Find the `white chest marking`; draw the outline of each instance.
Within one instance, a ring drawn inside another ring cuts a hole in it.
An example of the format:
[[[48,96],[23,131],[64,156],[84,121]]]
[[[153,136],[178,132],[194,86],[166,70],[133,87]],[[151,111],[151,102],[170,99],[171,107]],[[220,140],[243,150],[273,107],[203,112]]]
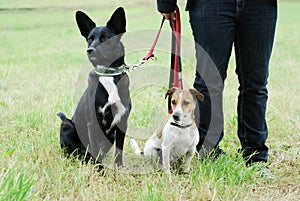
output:
[[[108,100],[104,107],[102,108],[100,107],[98,108],[99,112],[104,113],[107,107],[113,104],[115,104],[116,108],[116,111],[112,111],[113,115],[114,113],[114,118],[112,124],[111,123],[111,128],[120,122],[121,118],[125,113],[126,112],[126,108],[124,106],[121,102],[121,100],[119,96],[117,87],[114,82],[113,79],[113,77],[99,77],[99,81],[104,87],[108,94]]]

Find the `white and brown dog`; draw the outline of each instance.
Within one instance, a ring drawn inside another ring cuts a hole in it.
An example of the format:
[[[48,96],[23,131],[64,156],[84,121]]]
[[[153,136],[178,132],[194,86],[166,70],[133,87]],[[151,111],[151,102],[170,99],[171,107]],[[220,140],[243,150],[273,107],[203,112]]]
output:
[[[195,89],[184,90],[177,88],[173,87],[166,92],[166,97],[171,97],[171,104],[173,112],[171,116],[164,126],[159,129],[147,140],[145,144],[144,151],[141,151],[136,141],[133,139],[130,140],[130,145],[132,149],[136,154],[140,154],[149,157],[161,157],[164,171],[168,174],[170,174],[170,164],[176,161],[186,155],[186,159],[185,166],[183,172],[187,174],[190,170],[190,164],[193,157],[196,151],[196,146],[199,141],[199,133],[197,127],[195,123],[194,111],[197,103],[197,99],[203,102],[204,96]]]

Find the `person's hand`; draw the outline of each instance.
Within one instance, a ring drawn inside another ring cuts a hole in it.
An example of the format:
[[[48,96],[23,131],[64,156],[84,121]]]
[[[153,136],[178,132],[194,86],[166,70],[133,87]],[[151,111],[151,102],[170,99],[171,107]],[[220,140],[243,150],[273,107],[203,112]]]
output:
[[[164,17],[164,18],[168,20],[171,19],[175,19],[175,12],[171,13],[161,13]]]

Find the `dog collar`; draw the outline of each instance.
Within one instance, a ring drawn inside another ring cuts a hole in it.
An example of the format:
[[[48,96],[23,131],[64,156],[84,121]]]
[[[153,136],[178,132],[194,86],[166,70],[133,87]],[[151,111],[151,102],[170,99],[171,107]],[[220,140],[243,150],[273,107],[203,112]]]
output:
[[[193,125],[192,124],[184,125],[180,125],[176,123],[172,122],[171,121],[170,125],[184,129],[189,127]]]
[[[114,76],[122,74],[125,70],[126,65],[124,64],[120,66],[115,68],[111,67],[108,67],[97,65],[97,67],[95,67],[95,73],[101,76]]]

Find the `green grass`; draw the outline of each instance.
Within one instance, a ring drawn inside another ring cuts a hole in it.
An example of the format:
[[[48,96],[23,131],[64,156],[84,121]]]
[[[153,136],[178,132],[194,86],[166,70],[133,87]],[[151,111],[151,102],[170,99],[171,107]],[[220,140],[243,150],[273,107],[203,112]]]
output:
[[[64,111],[68,116],[72,115],[73,98],[77,102],[78,97],[74,97],[74,88],[77,84],[76,93],[86,84],[85,76],[78,76],[79,72],[85,72],[88,67],[85,51],[86,45],[77,28],[74,18],[74,10],[85,10],[99,24],[105,23],[117,5],[125,6],[128,25],[124,40],[128,54],[126,58],[127,63],[135,63],[145,54],[154,37],[155,31],[149,30],[158,28],[161,16],[157,13],[154,1],[146,0],[122,1],[100,1],[96,2],[78,1],[67,3],[63,1],[9,0],[2,0],[0,4],[0,146],[1,153],[0,166],[0,200],[197,200],[300,200],[300,162],[299,158],[300,146],[300,86],[299,51],[300,3],[279,1],[279,18],[270,69],[268,110],[267,115],[269,130],[268,144],[270,148],[270,169],[277,176],[273,179],[260,179],[256,167],[246,168],[241,157],[236,151],[240,146],[236,134],[236,115],[237,81],[234,71],[234,58],[231,58],[225,90],[224,104],[225,112],[225,137],[221,145],[228,154],[215,161],[208,159],[202,160],[193,159],[191,172],[187,175],[175,174],[170,177],[161,172],[142,174],[144,166],[130,154],[128,140],[125,145],[125,168],[120,172],[108,167],[104,177],[95,172],[92,164],[83,165],[79,159],[70,160],[64,157],[59,145],[59,119],[56,115],[56,111]],[[169,55],[162,48],[169,48],[169,40],[160,40],[156,52],[157,62],[151,61],[135,72],[130,73],[133,111],[130,117],[130,128],[127,135],[144,139],[165,122],[167,117],[164,96],[168,80]],[[183,11],[185,1],[181,1],[183,35],[184,75],[185,87],[191,86],[193,79],[193,65],[194,59],[191,31],[189,26],[187,13]],[[145,46],[139,47],[135,40],[143,40]],[[138,30],[148,29],[147,35],[143,36]],[[126,172],[139,171],[141,174],[127,174]],[[169,30],[166,25],[163,30]]]

